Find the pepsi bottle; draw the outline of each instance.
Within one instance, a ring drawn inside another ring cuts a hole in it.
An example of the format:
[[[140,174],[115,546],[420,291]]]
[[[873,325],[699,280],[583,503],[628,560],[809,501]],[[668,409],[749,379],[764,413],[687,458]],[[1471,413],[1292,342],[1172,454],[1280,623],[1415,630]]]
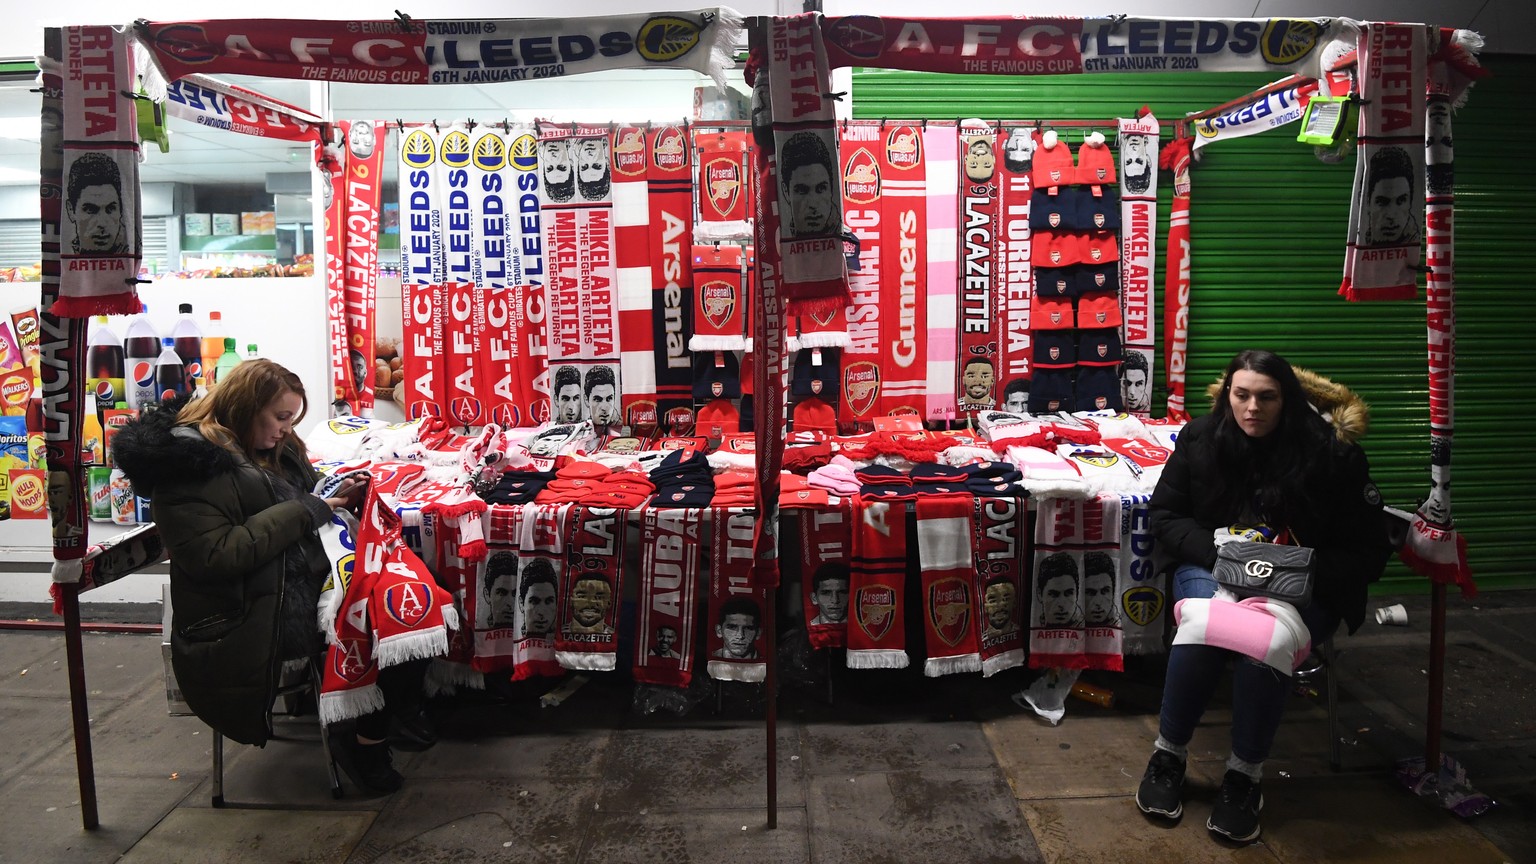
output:
[[[193,309],[192,304],[183,303],[178,306],[179,316],[171,334],[176,352],[183,366],[185,380],[181,392],[191,392],[194,378],[202,376],[202,332],[192,315]]]
[[[185,368],[175,348],[176,339],[165,337],[162,341],[163,348],[155,364],[155,372],[156,402],[164,402],[190,391],[185,376]]]
[[[98,316],[87,348],[88,391],[95,396],[98,407],[103,410],[125,397],[125,362],[123,344],[108,325],[106,316]]]
[[[138,410],[157,401],[155,374],[155,364],[161,348],[160,339],[153,325],[148,321],[146,307],[139,315],[134,317],[127,328],[124,344],[126,401],[130,409]]]

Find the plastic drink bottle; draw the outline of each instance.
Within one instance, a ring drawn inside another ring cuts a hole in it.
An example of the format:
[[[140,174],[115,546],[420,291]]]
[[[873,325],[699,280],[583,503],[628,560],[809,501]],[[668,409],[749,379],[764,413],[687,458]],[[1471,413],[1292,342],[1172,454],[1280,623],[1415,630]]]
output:
[[[88,344],[87,357],[88,380],[87,391],[95,395],[97,405],[103,408],[114,404],[125,397],[125,369],[123,344],[109,327],[107,316],[97,316],[95,328]]]
[[[112,469],[105,466],[89,466],[87,470],[89,501],[88,517],[94,522],[111,522],[110,480]]]
[[[207,390],[205,384],[205,379],[200,375],[193,379],[193,400],[204,398],[207,394]]]
[[[223,353],[219,357],[214,368],[214,376],[213,381],[215,385],[224,379],[225,375],[239,365],[241,361],[236,348],[236,340],[232,337],[227,337],[222,340]]]
[[[209,321],[202,334],[201,349],[201,372],[207,384],[212,385],[216,380],[216,365],[224,350],[224,332],[221,312],[212,310],[209,314]]]
[[[174,347],[183,367],[184,383],[179,392],[191,392],[193,378],[201,374],[202,362],[202,332],[192,316],[192,304],[184,303],[178,306],[179,316],[171,334],[174,341]]]
[[[147,318],[147,307],[141,307],[141,314],[133,319],[127,327],[124,345],[126,400],[130,408],[137,409],[155,402],[157,398],[155,383],[155,364],[161,349],[160,339],[154,327]]]
[[[82,455],[90,454],[86,464],[99,465],[105,464],[105,443],[103,430],[98,412],[98,404],[94,395],[88,393],[85,397],[85,409],[82,414],[81,427]]]
[[[251,343],[247,345],[246,360],[253,360],[260,359],[258,352],[258,347],[256,343]]]
[[[109,496],[111,521],[117,524],[128,525],[136,524],[134,493],[132,486],[121,469],[113,468],[109,476]]]
[[[180,357],[175,349],[176,340],[166,336],[162,341],[163,348],[155,364],[156,402],[164,402],[189,391],[189,384],[185,375],[185,368]]]

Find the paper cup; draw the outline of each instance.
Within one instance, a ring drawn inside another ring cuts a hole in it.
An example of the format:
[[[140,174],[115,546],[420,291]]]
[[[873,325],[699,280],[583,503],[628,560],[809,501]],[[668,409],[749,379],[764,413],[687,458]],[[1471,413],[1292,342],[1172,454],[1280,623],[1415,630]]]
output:
[[[1402,604],[1395,604],[1391,606],[1378,608],[1375,613],[1375,619],[1378,624],[1394,626],[1407,626],[1406,610]]]

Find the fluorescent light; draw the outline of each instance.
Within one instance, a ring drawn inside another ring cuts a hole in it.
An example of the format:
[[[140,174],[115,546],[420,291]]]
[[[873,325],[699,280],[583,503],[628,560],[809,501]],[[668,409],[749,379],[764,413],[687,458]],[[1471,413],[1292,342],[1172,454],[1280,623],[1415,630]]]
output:
[[[21,140],[40,141],[40,134],[41,122],[39,116],[29,116],[27,117],[10,117],[0,118],[0,138]]]
[[[39,176],[36,170],[28,171],[0,166],[0,184],[7,185],[29,184],[36,186],[39,180]]]

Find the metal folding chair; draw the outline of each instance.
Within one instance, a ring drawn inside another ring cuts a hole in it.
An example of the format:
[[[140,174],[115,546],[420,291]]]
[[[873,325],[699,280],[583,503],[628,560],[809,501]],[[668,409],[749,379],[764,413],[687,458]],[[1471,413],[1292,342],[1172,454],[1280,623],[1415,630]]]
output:
[[[274,703],[284,702],[289,716],[297,716],[301,697],[308,694],[318,702],[322,679],[322,672],[319,660],[312,658],[306,663],[305,674],[279,687]],[[225,807],[223,775],[223,746],[224,736],[214,730],[212,748],[212,790],[211,803],[214,808]],[[322,728],[320,736],[321,746],[334,799],[342,799],[343,793],[338,768],[330,750],[328,737]],[[269,708],[267,718],[270,739],[285,740],[282,736],[276,734],[272,721],[273,711]]]

